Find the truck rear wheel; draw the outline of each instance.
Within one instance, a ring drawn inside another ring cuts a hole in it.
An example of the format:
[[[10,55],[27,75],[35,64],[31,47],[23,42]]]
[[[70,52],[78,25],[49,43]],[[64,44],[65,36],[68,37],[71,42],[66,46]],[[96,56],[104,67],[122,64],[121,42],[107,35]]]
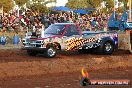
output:
[[[114,44],[110,41],[106,41],[108,42],[104,42],[97,50],[97,52],[101,53],[99,54],[111,55],[113,53],[114,49]]]
[[[27,51],[28,55],[31,56],[36,56],[38,53],[36,51],[28,50]]]
[[[51,58],[55,57],[57,52],[56,48],[55,48],[51,46],[49,47],[48,47],[45,53],[46,57]]]

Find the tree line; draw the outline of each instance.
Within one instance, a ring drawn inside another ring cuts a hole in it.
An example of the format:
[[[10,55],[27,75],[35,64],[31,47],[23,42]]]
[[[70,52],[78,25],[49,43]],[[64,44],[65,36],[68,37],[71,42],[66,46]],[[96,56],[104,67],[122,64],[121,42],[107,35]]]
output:
[[[53,2],[56,2],[56,0],[47,0],[49,1],[45,0],[33,0],[31,1],[35,3],[31,3],[30,0],[0,0],[0,7],[4,6],[3,7],[4,12],[9,12],[15,5],[15,4],[19,6],[20,7],[24,5],[26,2],[27,7],[35,10],[39,12],[48,12],[49,10],[50,9],[46,7],[46,4]],[[81,9],[86,8],[95,8],[100,7],[102,2],[104,1],[106,4],[105,3],[106,8],[105,7],[104,11],[106,10],[106,12],[108,8],[108,10],[112,10],[112,9],[114,6],[114,0],[68,0],[68,3],[66,3],[66,6],[72,9],[78,9],[83,8]],[[120,2],[124,2],[125,4],[126,7],[126,3],[129,1],[127,0],[117,0]]]

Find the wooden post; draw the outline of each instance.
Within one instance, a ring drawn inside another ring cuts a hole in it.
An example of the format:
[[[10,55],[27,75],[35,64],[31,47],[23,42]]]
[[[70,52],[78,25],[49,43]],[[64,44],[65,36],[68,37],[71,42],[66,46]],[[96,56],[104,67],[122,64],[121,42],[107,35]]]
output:
[[[132,30],[128,30],[130,37],[130,45],[129,50],[132,54]]]
[[[2,6],[2,18],[3,16],[3,4]]]

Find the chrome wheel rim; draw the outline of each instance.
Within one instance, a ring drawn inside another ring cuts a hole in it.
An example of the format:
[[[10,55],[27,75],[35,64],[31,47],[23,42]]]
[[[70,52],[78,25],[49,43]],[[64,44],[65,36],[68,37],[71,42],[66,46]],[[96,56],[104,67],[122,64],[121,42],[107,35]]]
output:
[[[105,49],[108,53],[112,48],[112,47],[110,43],[106,43],[105,45]]]
[[[56,52],[53,48],[49,48],[48,50],[48,54],[50,57],[54,56]]]

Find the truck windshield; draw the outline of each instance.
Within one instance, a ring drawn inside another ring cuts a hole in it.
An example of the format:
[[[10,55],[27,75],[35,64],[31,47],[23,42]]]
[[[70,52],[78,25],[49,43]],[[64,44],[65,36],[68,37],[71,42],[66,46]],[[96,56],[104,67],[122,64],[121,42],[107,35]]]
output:
[[[44,33],[47,34],[60,35],[62,34],[65,28],[65,25],[59,25],[53,24],[51,25],[46,29]]]

